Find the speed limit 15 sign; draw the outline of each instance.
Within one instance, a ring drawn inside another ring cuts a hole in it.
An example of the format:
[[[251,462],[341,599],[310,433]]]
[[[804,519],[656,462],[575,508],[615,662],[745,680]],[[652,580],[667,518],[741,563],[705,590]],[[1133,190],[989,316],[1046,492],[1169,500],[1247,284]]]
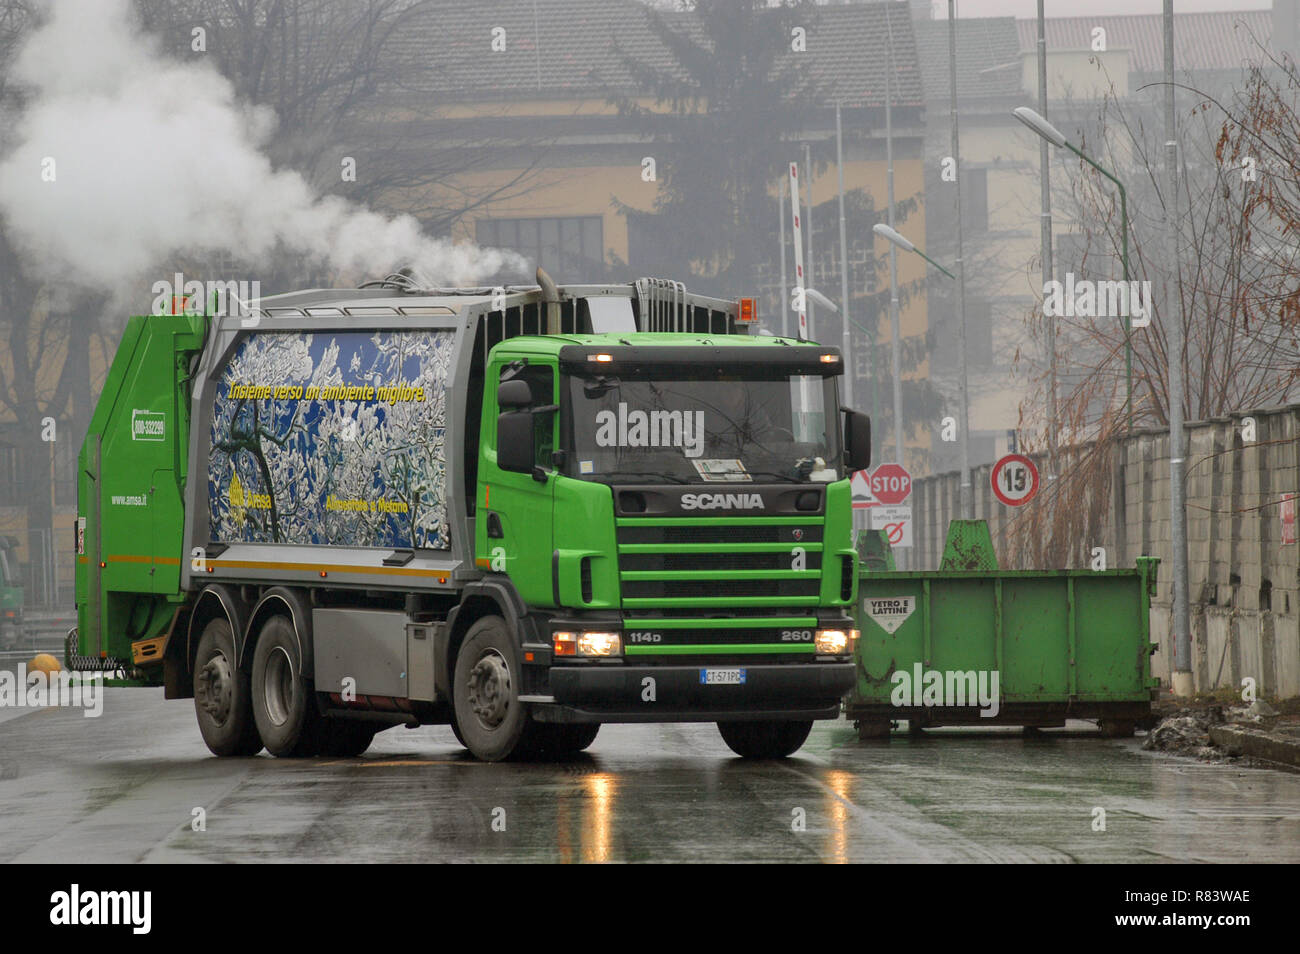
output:
[[[1006,506],[1019,506],[1025,504],[1035,496],[1039,486],[1039,476],[1036,466],[1029,458],[1019,454],[1009,454],[998,460],[991,471],[991,481],[993,494]]]

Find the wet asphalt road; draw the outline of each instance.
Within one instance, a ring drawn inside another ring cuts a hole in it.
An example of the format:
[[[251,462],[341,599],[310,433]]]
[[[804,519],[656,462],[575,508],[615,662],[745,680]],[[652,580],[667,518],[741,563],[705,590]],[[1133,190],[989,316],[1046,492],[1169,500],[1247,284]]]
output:
[[[564,764],[482,764],[469,759],[446,727],[387,730],[360,759],[215,759],[201,743],[190,701],[164,702],[161,689],[109,689],[100,718],[86,718],[78,708],[0,710],[0,861],[46,862],[407,861],[781,861],[1300,862],[1300,774],[1201,763],[1140,751],[1138,740],[1102,740],[1081,723],[1030,738],[1015,730],[934,730],[918,740],[898,733],[889,744],[861,743],[845,721],[820,723],[797,756],[780,762],[746,763],[732,756],[712,725],[606,725],[590,751]],[[1105,810],[1106,831],[1094,831],[1096,807]],[[205,813],[206,831],[192,830],[197,808]]]

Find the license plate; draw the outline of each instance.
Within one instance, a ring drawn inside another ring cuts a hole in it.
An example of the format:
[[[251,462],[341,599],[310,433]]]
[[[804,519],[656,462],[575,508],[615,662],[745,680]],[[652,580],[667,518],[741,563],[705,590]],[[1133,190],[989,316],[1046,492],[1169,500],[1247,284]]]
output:
[[[706,685],[740,685],[746,683],[746,670],[742,668],[737,669],[708,668],[700,670],[700,683]]]

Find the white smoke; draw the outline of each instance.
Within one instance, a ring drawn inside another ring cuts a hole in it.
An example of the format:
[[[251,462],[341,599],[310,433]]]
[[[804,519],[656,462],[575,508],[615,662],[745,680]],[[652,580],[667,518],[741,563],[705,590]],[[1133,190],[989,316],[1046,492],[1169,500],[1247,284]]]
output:
[[[183,252],[224,249],[247,261],[264,261],[279,248],[306,253],[347,274],[381,276],[407,263],[444,285],[470,283],[504,269],[524,273],[527,263],[517,254],[429,238],[411,215],[388,218],[336,196],[319,196],[298,172],[274,169],[262,149],[276,125],[271,112],[239,103],[232,85],[197,53],[186,63],[166,56],[136,22],[127,0],[56,0],[45,23],[34,32],[15,62],[13,79],[22,84],[30,99],[18,118],[9,117],[0,144],[0,212],[10,236],[46,274],[82,284],[116,287]]]

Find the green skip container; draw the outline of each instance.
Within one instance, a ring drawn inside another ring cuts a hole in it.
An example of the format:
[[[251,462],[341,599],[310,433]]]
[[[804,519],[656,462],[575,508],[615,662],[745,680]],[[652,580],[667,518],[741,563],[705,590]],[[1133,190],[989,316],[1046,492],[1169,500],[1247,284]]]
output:
[[[998,569],[987,526],[983,521],[953,521],[940,571],[896,571],[875,535],[860,540],[862,564],[856,613],[861,634],[857,646],[857,680],[846,707],[862,738],[888,738],[893,722],[906,719],[910,730],[949,725],[1061,727],[1067,718],[1097,720],[1104,735],[1126,736],[1151,719],[1151,703],[1160,683],[1151,677],[1149,613],[1159,560],[1140,556],[1135,568],[1106,570],[1016,571]]]

